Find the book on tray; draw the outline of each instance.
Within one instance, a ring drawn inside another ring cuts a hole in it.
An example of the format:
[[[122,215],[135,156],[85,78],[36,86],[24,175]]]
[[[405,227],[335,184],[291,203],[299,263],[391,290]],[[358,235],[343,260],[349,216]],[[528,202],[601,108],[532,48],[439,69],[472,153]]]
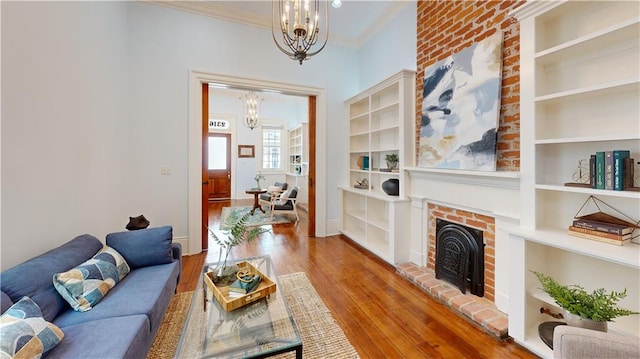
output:
[[[236,279],[229,287],[229,296],[240,295],[244,295],[250,293],[257,288],[261,280],[261,275],[254,275],[251,277],[244,278],[246,277]]]

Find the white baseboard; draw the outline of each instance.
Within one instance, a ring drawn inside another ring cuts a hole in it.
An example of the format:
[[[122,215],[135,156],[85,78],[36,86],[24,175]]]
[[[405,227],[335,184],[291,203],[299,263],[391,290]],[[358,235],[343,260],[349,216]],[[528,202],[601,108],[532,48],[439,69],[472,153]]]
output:
[[[327,236],[340,234],[341,221],[338,219],[334,220],[328,220],[326,223],[326,234]]]
[[[187,236],[184,236],[180,237],[173,237],[173,242],[181,244],[182,248],[182,256],[192,254],[190,251],[189,244],[189,237]]]

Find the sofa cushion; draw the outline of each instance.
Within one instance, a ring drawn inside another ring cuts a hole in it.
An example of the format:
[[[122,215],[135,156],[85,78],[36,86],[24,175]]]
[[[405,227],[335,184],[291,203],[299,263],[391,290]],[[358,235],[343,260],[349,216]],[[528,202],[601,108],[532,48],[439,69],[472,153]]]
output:
[[[57,326],[43,319],[41,311],[37,304],[28,297],[25,296],[7,310],[0,318],[0,331],[2,334],[0,337],[0,356],[4,358],[37,358],[56,347],[62,341],[64,334]]]
[[[14,304],[10,297],[4,292],[0,292],[0,313],[3,313],[8,309]]]
[[[61,328],[65,334],[64,340],[53,350],[48,354],[46,359],[57,359],[96,358],[113,359],[117,358],[128,359],[136,359],[145,358],[153,339],[149,330],[149,323],[147,317],[143,315],[134,315],[136,316],[115,317],[83,323]],[[86,313],[67,311],[82,315]]]
[[[148,317],[152,333],[156,331],[162,322],[164,315],[175,290],[179,271],[179,262],[175,261],[169,264],[140,268],[132,271],[97,305],[92,310],[85,312],[67,311],[56,318],[54,323],[64,329],[68,326],[112,317],[118,317],[142,314]]]
[[[53,282],[55,287],[63,298],[69,303],[74,310],[83,312],[89,310],[101,300],[118,283],[128,274],[130,270],[128,265],[119,253],[112,248],[105,246],[105,248],[91,259],[68,271],[61,273],[56,273],[53,277]]]
[[[170,263],[173,261],[172,250],[172,226],[158,227],[125,232],[112,233],[107,235],[106,240],[107,245],[117,250],[125,259],[132,269]]]
[[[70,241],[60,246],[0,273],[0,282],[1,290],[7,294],[14,303],[24,296],[29,296],[40,308],[46,321],[52,321],[60,312],[68,309],[69,305],[58,293],[54,287],[52,280],[53,274],[66,271],[91,258],[102,249],[103,245],[96,237],[86,234],[77,237]]]

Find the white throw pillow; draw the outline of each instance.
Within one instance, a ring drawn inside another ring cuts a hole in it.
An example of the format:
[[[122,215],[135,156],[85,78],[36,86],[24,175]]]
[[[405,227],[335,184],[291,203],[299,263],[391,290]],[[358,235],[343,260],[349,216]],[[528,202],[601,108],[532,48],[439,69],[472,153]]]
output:
[[[292,190],[291,188],[286,190],[281,194],[280,195],[278,199],[281,204],[285,204],[288,200]]]

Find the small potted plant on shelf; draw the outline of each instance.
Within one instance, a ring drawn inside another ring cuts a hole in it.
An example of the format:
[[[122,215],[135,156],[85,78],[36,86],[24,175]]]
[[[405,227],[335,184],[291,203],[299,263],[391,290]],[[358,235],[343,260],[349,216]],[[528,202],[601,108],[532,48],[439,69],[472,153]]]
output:
[[[241,216],[236,211],[232,210],[229,215],[224,221],[224,227],[231,228],[228,230],[214,231],[207,227],[214,241],[220,248],[217,265],[214,269],[214,283],[221,286],[230,285],[236,278],[236,274],[238,271],[238,267],[227,263],[233,247],[245,243],[249,243],[260,236],[261,234],[269,231],[269,228],[264,228],[259,226],[249,227],[247,224],[252,214],[248,212]]]
[[[607,292],[604,288],[596,289],[591,293],[587,292],[584,288],[578,285],[565,285],[561,284],[554,279],[542,273],[536,271],[532,271],[536,276],[541,284],[543,289],[566,313],[565,317],[568,325],[581,327],[607,332],[607,323],[618,317],[636,314],[640,313],[618,307],[617,304],[619,300],[627,297],[626,288],[620,292],[611,291]]]
[[[396,169],[399,161],[399,158],[397,153],[391,153],[385,155],[385,159],[389,170],[393,170]]]

